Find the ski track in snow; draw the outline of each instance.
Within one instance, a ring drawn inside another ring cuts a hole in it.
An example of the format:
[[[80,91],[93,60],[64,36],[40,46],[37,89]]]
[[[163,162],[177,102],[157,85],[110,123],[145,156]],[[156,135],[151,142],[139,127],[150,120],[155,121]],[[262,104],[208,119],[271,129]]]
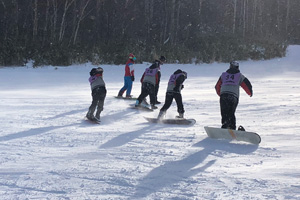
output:
[[[290,46],[286,58],[274,59],[267,61],[240,61],[241,71],[253,84],[254,96],[250,99],[241,88],[240,102],[236,113],[237,125],[243,125],[246,129],[260,134],[263,140],[259,146],[240,142],[211,139],[207,137],[203,127],[207,125],[220,127],[219,99],[214,90],[214,86],[220,74],[228,68],[228,64],[215,63],[211,64],[193,65],[166,64],[161,67],[162,77],[159,93],[159,100],[163,102],[168,78],[178,67],[189,73],[182,94],[187,118],[195,118],[198,122],[193,126],[165,125],[148,123],[142,116],[157,117],[158,110],[151,113],[128,109],[134,101],[119,100],[114,97],[123,84],[124,66],[104,65],[104,78],[108,90],[100,125],[89,123],[84,117],[91,102],[90,89],[87,81],[90,69],[94,66],[90,64],[54,68],[50,66],[34,69],[30,66],[24,67],[9,67],[0,68],[1,85],[0,96],[0,199],[125,199],[161,199],[184,200],[217,199],[273,199],[277,200],[288,199],[300,199],[300,163],[299,152],[300,132],[299,77],[300,73],[299,58],[300,46]],[[138,97],[140,90],[139,78],[149,63],[135,65],[136,75],[132,94]],[[174,101],[166,116],[171,118],[177,115]]]

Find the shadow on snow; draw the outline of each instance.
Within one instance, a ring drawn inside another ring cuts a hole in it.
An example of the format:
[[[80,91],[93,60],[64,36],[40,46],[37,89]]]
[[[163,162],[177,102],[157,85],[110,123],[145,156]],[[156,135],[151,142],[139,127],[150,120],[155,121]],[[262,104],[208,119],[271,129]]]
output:
[[[167,162],[164,164],[154,169],[143,178],[136,187],[136,191],[132,198],[132,199],[137,198],[146,197],[151,194],[159,191],[165,187],[171,186],[181,181],[186,180],[191,177],[199,173],[203,172],[211,166],[217,161],[215,160],[211,160],[201,166],[202,167],[194,168],[198,165],[204,162],[204,160],[216,150],[221,150],[230,153],[242,154],[245,155],[254,152],[259,147],[256,145],[240,144],[230,143],[224,140],[218,140],[207,138],[193,145],[195,147],[202,147],[203,149],[188,156],[181,160]]]

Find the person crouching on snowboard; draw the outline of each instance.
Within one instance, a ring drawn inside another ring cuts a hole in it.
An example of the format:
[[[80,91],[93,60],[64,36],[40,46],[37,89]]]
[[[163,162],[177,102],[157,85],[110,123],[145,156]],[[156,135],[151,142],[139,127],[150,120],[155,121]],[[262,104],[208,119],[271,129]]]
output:
[[[222,125],[221,128],[226,128],[236,130],[236,121],[235,112],[239,102],[239,91],[240,85],[251,98],[253,94],[252,86],[249,80],[240,72],[239,67],[239,63],[235,61],[232,61],[228,70],[222,73],[215,86],[216,93],[220,96],[220,107],[222,120],[221,118]],[[238,129],[242,129],[242,127]]]
[[[170,77],[168,84],[165,100],[165,102],[159,113],[158,118],[158,119],[162,119],[165,115],[167,110],[168,110],[172,103],[173,99],[175,99],[177,106],[177,110],[179,114],[180,115],[176,117],[178,118],[182,118],[185,116],[183,116],[185,111],[183,106],[182,99],[181,90],[184,88],[183,83],[187,77],[187,73],[186,72],[179,69],[173,73]]]
[[[106,96],[107,91],[105,85],[105,83],[103,79],[103,68],[99,67],[97,68],[93,68],[90,72],[90,76],[89,80],[91,88],[92,94],[92,103],[90,107],[86,116],[89,120],[93,120],[100,121],[100,114],[103,110],[104,101]],[[94,113],[96,109],[97,106],[97,111],[95,116],[94,117]]]
[[[151,109],[155,109],[157,108],[155,105],[155,85],[157,85],[159,80],[160,71],[159,70],[159,66],[155,64],[154,64],[147,68],[146,69],[141,79],[142,87],[141,93],[136,101],[136,102],[135,106],[137,107],[141,105],[142,101],[149,95],[150,97],[150,101]]]

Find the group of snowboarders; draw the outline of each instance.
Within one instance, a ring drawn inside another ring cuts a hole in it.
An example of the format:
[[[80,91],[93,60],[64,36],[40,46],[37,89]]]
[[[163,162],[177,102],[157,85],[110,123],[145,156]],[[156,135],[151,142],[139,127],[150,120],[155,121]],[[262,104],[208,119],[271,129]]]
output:
[[[230,62],[229,69],[221,74],[215,86],[216,93],[220,96],[220,107],[222,128],[236,130],[236,121],[235,112],[239,102],[239,90],[240,85],[251,98],[253,94],[251,82],[239,71],[239,63],[235,61]],[[145,99],[148,95],[150,98],[150,109],[157,109],[156,103],[157,104],[161,103],[157,100],[157,97],[161,75],[160,68],[167,59],[163,55],[157,60],[155,60],[151,66],[145,69],[140,81],[141,83],[141,93],[137,99],[134,107],[141,107],[145,106]],[[180,115],[176,118],[184,118],[184,112],[185,112],[182,100],[181,91],[184,87],[183,83],[187,78],[187,72],[186,72],[178,68],[169,78],[164,104],[160,110],[157,118],[160,120],[163,119],[172,103],[174,98],[177,105],[177,111]],[[86,116],[89,120],[96,121],[100,121],[100,115],[103,110],[104,101],[106,96],[106,90],[105,83],[103,79],[103,69],[100,67],[91,69],[89,81],[92,93],[92,103]],[[131,52],[125,66],[124,85],[119,91],[118,97],[122,97],[122,96],[126,90],[126,94],[125,98],[132,98],[131,92],[134,79],[135,81],[134,69],[134,65],[136,58]],[[244,128],[240,126],[237,130],[244,130]],[[96,108],[97,108],[96,114],[94,115]]]

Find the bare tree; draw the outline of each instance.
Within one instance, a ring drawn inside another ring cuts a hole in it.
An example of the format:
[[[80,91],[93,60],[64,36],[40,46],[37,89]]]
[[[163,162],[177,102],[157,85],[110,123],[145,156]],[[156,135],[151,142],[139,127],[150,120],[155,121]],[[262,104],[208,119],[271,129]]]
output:
[[[285,26],[285,30],[287,34],[288,32],[289,23],[290,13],[290,0],[286,0],[287,2],[286,1],[287,6],[286,13]]]
[[[33,10],[34,14],[33,27],[33,38],[34,40],[37,34],[38,26],[38,0],[34,0]]]
[[[246,31],[246,5],[247,7],[246,2],[248,0],[243,0],[243,37],[245,37]]]
[[[233,27],[232,30],[234,35],[236,32],[236,24],[237,10],[237,0],[233,0]]]
[[[61,21],[59,36],[59,42],[62,42],[63,40],[64,35],[65,31],[66,25],[65,26],[66,15],[70,7],[74,2],[76,0],[66,0],[64,7],[64,9]]]
[[[172,0],[171,6],[170,21],[170,27],[168,33],[169,31],[169,35],[171,43],[172,44],[176,43],[175,42],[175,20],[176,4],[176,0]]]
[[[257,20],[256,22],[257,14],[257,0],[253,0],[253,9],[252,7],[253,11],[252,18],[252,24],[251,22],[252,26],[252,34],[255,34],[256,28],[256,24]]]
[[[45,18],[43,32],[43,45],[47,39],[48,24],[49,20],[49,14],[50,4],[50,0],[47,0],[47,2],[45,10]]]
[[[147,39],[151,38],[150,37],[150,32],[152,31],[153,15],[153,8],[154,10],[153,0],[145,0],[145,11],[146,27]]]
[[[51,37],[54,42],[56,39],[56,29],[57,25],[58,13],[58,4],[57,0],[51,0],[52,4],[53,14],[51,22],[52,22]]]
[[[84,2],[83,5],[80,6],[80,12],[79,10],[78,20],[77,22],[75,31],[73,41],[73,46],[76,42],[76,41],[78,33],[80,26],[80,25],[82,21],[91,11],[91,10],[87,13],[85,13],[85,11],[87,7],[91,0],[86,0],[85,4]]]
[[[206,0],[199,0],[199,6],[198,13],[199,11],[199,16],[201,16],[202,12],[202,8],[203,2]]]
[[[8,30],[6,26],[7,26],[7,15],[8,15],[7,11],[7,7],[5,2],[3,1],[5,0],[1,0],[1,3],[4,9],[3,18],[3,23],[2,21],[3,25],[3,29],[4,35],[3,33],[4,37],[3,35],[3,41],[6,41],[7,39],[8,34]]]

